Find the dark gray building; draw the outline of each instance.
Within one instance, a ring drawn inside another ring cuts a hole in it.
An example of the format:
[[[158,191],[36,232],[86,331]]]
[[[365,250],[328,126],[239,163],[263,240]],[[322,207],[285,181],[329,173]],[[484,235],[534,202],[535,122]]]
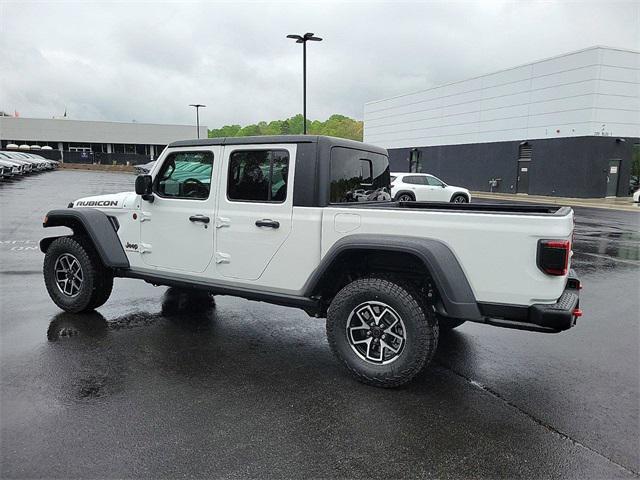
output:
[[[392,170],[429,172],[453,184],[463,185],[473,190],[589,198],[628,195],[630,177],[634,160],[640,166],[640,52],[593,46],[588,49],[427,90],[369,103],[365,106],[365,141],[389,149]]]

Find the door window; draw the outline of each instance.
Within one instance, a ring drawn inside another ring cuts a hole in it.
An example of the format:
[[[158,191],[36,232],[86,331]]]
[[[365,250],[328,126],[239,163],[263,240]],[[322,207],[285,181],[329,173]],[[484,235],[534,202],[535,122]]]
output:
[[[229,200],[238,201],[247,201],[277,203],[283,203],[287,196],[287,189],[289,154],[286,150],[236,150],[230,155],[228,176],[227,195]]]
[[[209,151],[197,151],[195,152],[179,152],[173,153],[166,158],[155,181],[155,191],[160,197],[187,199],[205,200],[209,197],[213,162],[213,153]]]
[[[418,176],[405,176],[403,180],[404,183],[416,185],[425,185],[427,184],[425,178],[426,177]]]
[[[428,185],[433,186],[441,187],[445,186],[444,182],[443,182],[437,178],[429,175],[425,177]]]

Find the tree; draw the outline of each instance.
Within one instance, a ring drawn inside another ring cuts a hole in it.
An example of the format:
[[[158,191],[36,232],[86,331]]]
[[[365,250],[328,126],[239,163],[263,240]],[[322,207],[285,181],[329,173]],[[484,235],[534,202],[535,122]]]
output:
[[[302,134],[303,130],[303,116],[299,114],[284,120],[275,120],[268,122],[262,121],[257,124],[247,125],[243,127],[239,125],[227,125],[217,129],[213,129],[209,130],[209,137],[228,137],[256,135],[277,135]],[[351,118],[343,115],[335,114],[329,117],[326,121],[312,120],[307,119],[307,129],[309,134],[316,135],[325,135],[362,141],[363,135],[363,122]]]

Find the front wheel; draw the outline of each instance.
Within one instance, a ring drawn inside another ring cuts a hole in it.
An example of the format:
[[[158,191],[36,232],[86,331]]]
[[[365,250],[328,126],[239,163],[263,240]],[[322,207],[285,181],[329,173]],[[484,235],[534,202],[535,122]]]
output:
[[[92,310],[102,305],[109,298],[113,285],[113,273],[103,265],[97,253],[87,238],[82,236],[72,236],[70,237],[60,237],[52,242],[45,255],[43,271],[47,290],[54,303],[67,312],[77,313]]]
[[[328,309],[326,326],[328,340],[333,352],[360,382],[380,387],[397,387],[410,381],[431,359],[436,350],[438,337],[438,325],[433,312],[425,307],[411,287],[391,280],[371,277],[355,280],[338,292]]]
[[[451,200],[452,203],[467,203],[469,202],[468,198],[465,195],[461,194],[457,194],[453,196]]]

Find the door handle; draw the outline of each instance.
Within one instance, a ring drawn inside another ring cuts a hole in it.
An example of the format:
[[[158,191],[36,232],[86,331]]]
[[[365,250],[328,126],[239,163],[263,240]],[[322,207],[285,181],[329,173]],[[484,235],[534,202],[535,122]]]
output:
[[[210,222],[210,218],[206,216],[202,215],[192,215],[194,216],[190,216],[189,219],[192,222],[199,222],[207,224]]]
[[[279,228],[280,224],[278,221],[276,221],[269,219],[263,219],[261,220],[257,220],[254,224],[258,227],[267,227],[276,229]]]

